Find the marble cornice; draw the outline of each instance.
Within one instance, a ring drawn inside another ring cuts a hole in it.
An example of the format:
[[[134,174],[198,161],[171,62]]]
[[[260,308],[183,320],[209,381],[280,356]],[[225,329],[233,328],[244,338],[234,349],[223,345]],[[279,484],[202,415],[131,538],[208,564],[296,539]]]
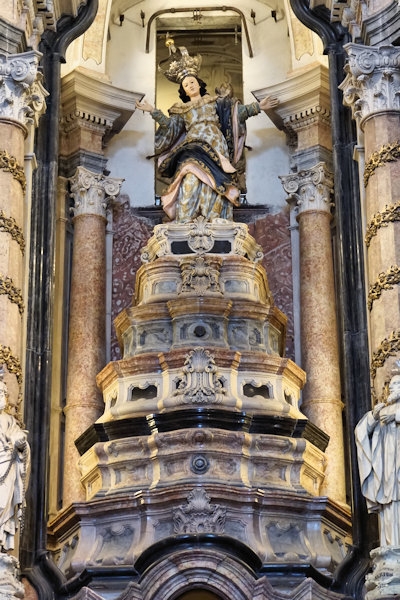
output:
[[[351,107],[355,119],[359,120],[362,128],[366,119],[375,114],[394,111],[400,111],[400,101],[398,91],[400,87],[400,48],[389,45],[383,45],[379,47],[372,47],[350,43],[344,46],[348,56],[348,61],[345,67],[346,77],[339,87],[343,91],[345,104]]]
[[[326,169],[325,163],[321,162],[312,168],[303,170],[286,176],[280,176],[281,181],[285,191],[288,193],[288,202],[294,202],[298,209],[299,215],[307,211],[317,211],[331,213],[333,188],[333,174]]]
[[[74,218],[85,215],[95,215],[106,219],[106,212],[110,201],[116,198],[119,194],[123,179],[110,178],[102,174],[94,173],[80,166],[78,167],[74,176],[70,179],[71,189],[70,194],[74,201],[74,206],[71,208]]]
[[[62,79],[61,90],[61,127],[66,132],[77,126],[101,128],[104,132],[103,141],[104,146],[116,134],[121,131],[135,110],[135,101],[143,98],[142,94],[115,87],[108,81],[95,76],[89,71],[82,69],[76,69]]]
[[[286,79],[279,83],[269,87],[260,89],[252,92],[258,101],[268,96],[276,96],[280,102],[277,107],[266,112],[277,128],[286,131],[308,126],[320,120],[330,124],[330,93],[328,68],[319,63],[309,69]]]

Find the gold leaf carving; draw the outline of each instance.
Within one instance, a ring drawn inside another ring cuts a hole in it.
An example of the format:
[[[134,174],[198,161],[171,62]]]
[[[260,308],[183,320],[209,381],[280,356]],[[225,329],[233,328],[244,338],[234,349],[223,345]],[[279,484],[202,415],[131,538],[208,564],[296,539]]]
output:
[[[10,173],[21,185],[23,191],[25,192],[26,188],[26,179],[23,167],[19,165],[16,158],[12,156],[5,150],[0,150],[0,169]]]
[[[371,384],[372,395],[376,402],[376,396],[373,385],[376,375],[377,369],[383,366],[388,358],[399,353],[400,349],[400,330],[390,332],[388,337],[383,340],[375,352],[373,352],[370,366]]]
[[[378,167],[383,166],[388,162],[392,162],[396,160],[400,157],[400,146],[399,142],[394,142],[387,144],[383,145],[379,150],[371,154],[365,166],[364,175],[364,186],[366,187],[370,178]]]
[[[25,242],[22,230],[17,223],[13,217],[7,217],[1,209],[0,212],[0,231],[3,231],[9,234],[19,245],[21,249],[22,254],[24,254],[25,248]]]
[[[373,302],[380,298],[383,290],[389,290],[394,288],[392,287],[400,282],[400,269],[397,265],[393,265],[385,272],[381,272],[378,276],[377,280],[374,284],[370,286],[368,297],[368,309],[372,311]]]
[[[22,385],[23,381],[22,370],[21,364],[19,359],[12,354],[11,348],[7,346],[2,346],[0,343],[0,364],[5,364],[7,368],[8,372],[15,375],[19,386],[19,392],[16,409],[17,409],[17,413],[16,418],[22,423],[22,414],[21,416],[20,411],[22,400]]]
[[[11,278],[4,276],[0,274],[0,295],[7,295],[10,301],[18,305],[19,311],[21,315],[24,310],[24,304],[21,292],[21,290],[15,287]]]
[[[400,221],[400,202],[395,203],[397,204],[391,205],[386,205],[384,211],[375,214],[372,218],[367,227],[365,238],[365,243],[368,248],[372,238],[377,234],[378,230],[382,227],[387,227],[390,222]]]

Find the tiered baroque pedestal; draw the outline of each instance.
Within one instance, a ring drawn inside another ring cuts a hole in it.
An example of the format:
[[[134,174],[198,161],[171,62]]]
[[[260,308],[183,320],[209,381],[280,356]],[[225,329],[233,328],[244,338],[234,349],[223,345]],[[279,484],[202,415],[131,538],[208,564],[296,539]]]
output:
[[[223,221],[208,223],[199,217],[194,223],[159,225],[142,253],[143,264],[137,273],[135,299],[115,320],[124,359],[108,364],[97,377],[106,404],[103,416],[76,442],[81,454],[80,464],[87,500],[64,510],[53,522],[50,529],[58,564],[69,579],[86,572],[88,585],[101,598],[173,599],[191,588],[207,589],[222,598],[333,598],[339,596],[327,590],[336,567],[344,560],[351,542],[348,510],[319,495],[324,475],[327,436],[307,420],[298,407],[305,374],[295,363],[284,357],[286,316],[274,306],[258,246],[244,224]]]

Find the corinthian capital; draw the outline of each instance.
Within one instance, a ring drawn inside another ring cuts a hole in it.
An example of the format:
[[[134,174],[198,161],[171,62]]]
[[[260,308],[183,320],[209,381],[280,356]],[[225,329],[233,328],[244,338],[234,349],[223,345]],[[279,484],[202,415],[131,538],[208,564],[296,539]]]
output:
[[[348,55],[348,62],[345,67],[346,77],[339,87],[344,93],[344,103],[352,108],[354,118],[360,119],[361,123],[374,112],[400,110],[399,90],[400,86],[400,48],[389,45],[385,45],[378,47],[369,47],[350,43],[344,46]]]
[[[74,200],[74,207],[71,209],[75,217],[83,215],[97,215],[106,218],[106,212],[110,201],[114,200],[120,194],[120,189],[124,179],[109,178],[101,174],[94,173],[80,166],[77,169],[74,175],[70,180],[71,196]]]
[[[280,177],[284,189],[289,196],[288,201],[294,201],[300,214],[310,210],[326,212],[330,213],[332,205],[331,198],[333,190],[333,174],[327,170],[324,162],[320,162],[311,169],[303,170],[296,173]]]
[[[45,99],[48,94],[42,84],[42,74],[38,72],[38,67],[41,54],[34,50],[25,53],[5,55],[0,52],[0,118],[12,119],[25,126],[28,122],[37,121],[41,114],[45,111],[46,107]]]

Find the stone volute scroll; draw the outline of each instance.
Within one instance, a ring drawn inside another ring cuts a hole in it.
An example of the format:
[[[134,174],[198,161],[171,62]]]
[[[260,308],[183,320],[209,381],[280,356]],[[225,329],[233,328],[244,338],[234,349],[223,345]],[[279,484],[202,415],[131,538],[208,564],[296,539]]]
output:
[[[400,359],[392,371],[388,389],[388,396],[384,402],[378,402],[373,409],[365,414],[355,428],[355,437],[357,448],[359,472],[362,492],[366,500],[368,511],[377,513],[379,518],[380,547],[371,552],[373,566],[372,573],[366,578],[367,599],[372,600],[376,598],[397,597],[400,593],[400,484],[399,479],[400,471],[398,447],[400,438]]]
[[[114,200],[120,193],[121,186],[124,180],[107,177],[103,174],[94,173],[79,165],[71,181],[71,189],[70,193],[74,200],[74,206],[72,210],[74,217],[92,214],[106,218],[106,214],[110,201]]]
[[[38,119],[44,112],[46,108],[45,98],[49,95],[42,84],[42,74],[38,72],[38,67],[41,56],[39,52],[33,50],[25,53],[5,55],[0,52],[0,118],[15,121],[20,125],[25,126],[34,119]]]

